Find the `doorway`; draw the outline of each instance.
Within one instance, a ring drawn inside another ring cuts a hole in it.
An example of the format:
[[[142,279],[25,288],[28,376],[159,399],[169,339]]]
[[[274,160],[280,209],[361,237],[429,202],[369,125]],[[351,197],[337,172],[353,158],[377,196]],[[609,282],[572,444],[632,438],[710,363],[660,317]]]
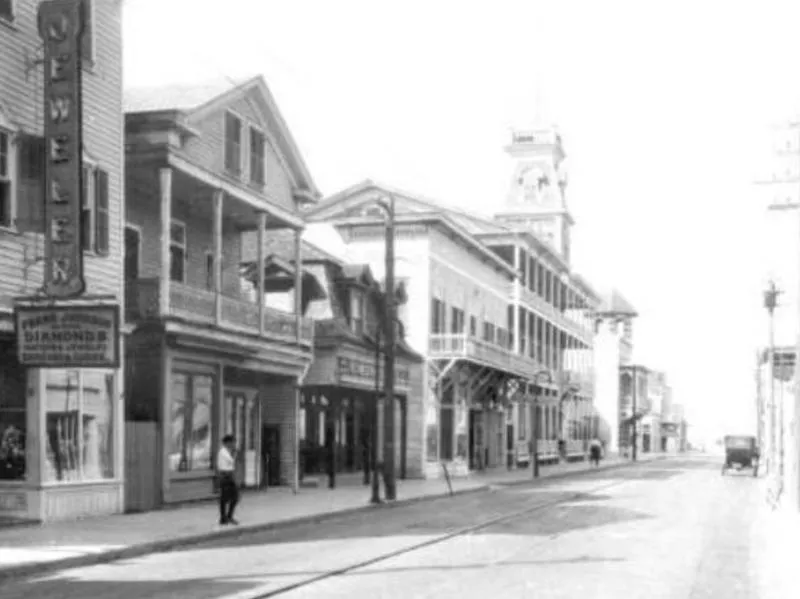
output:
[[[265,482],[267,486],[278,486],[280,483],[280,430],[278,425],[262,425],[261,459],[262,469],[262,487]]]
[[[256,391],[251,389],[239,389],[229,388],[225,391],[224,411],[225,433],[234,435],[239,453],[236,462],[236,471],[237,477],[243,487],[254,488],[259,487],[261,480],[260,453],[261,413]]]

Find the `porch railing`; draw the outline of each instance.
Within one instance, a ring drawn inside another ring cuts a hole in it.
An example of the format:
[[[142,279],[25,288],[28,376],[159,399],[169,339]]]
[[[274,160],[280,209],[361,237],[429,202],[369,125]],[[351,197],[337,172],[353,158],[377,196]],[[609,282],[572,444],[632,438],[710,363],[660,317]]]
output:
[[[167,312],[161,313],[159,300],[160,284],[159,279],[140,279],[126,283],[126,321],[135,321],[161,318],[169,316],[182,318],[194,323],[215,325],[221,328],[252,335],[260,335],[266,338],[292,342],[297,341],[298,318],[293,314],[264,306],[263,311],[263,335],[259,326],[259,307],[256,303],[175,282],[170,282]],[[300,342],[309,345],[313,342],[313,320],[306,318],[299,318]]]
[[[461,357],[483,363],[495,368],[511,372],[521,376],[531,376],[537,371],[538,363],[531,358],[516,353],[512,350],[497,344],[464,334],[431,334],[429,345],[429,356],[436,358],[454,358]]]

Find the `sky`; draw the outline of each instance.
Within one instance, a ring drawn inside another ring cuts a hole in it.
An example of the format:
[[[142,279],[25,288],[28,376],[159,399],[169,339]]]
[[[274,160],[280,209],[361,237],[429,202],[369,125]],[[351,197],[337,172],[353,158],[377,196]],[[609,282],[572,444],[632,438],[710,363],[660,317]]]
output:
[[[641,313],[635,327],[636,361],[667,372],[676,400],[685,404],[693,426],[715,433],[753,428],[755,350],[767,333],[761,295],[774,251],[782,250],[766,221],[764,187],[753,183],[768,176],[773,166],[770,127],[800,114],[800,79],[798,75],[800,3],[788,2],[558,0],[467,2],[435,0],[227,0],[223,5],[205,0],[126,0],[124,18],[125,82],[132,86],[264,75],[320,189],[327,195],[368,177],[486,215],[505,197],[513,165],[503,150],[512,128],[529,126],[538,116],[558,125],[564,140],[569,174],[568,203],[577,223],[573,231],[573,267],[599,286],[615,285]],[[791,238],[793,212],[783,212],[782,231]]]

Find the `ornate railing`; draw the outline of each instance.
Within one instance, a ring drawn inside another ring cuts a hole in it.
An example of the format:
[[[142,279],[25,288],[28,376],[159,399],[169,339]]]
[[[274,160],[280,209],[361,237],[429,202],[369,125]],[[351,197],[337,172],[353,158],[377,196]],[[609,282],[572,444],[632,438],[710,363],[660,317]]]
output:
[[[170,281],[168,310],[166,314],[161,314],[159,299],[160,281],[156,279],[140,279],[126,283],[126,317],[128,321],[134,321],[160,318],[166,316],[175,316],[192,322],[215,325],[221,328],[253,335],[260,335],[266,338],[292,342],[297,340],[297,331],[298,319],[294,314],[267,307],[263,307],[263,334],[259,330],[259,306],[253,302]],[[300,343],[311,344],[313,340],[313,320],[302,317],[299,321],[300,327]]]

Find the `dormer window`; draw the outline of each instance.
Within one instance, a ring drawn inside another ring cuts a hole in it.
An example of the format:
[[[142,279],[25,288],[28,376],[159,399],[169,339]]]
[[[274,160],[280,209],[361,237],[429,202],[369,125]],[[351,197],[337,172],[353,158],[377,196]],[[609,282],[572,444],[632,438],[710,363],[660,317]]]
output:
[[[249,174],[250,182],[258,186],[264,185],[265,181],[265,136],[261,131],[251,126],[250,129],[250,146],[249,163],[250,167]]]
[[[242,123],[241,119],[232,113],[226,111],[225,118],[224,133],[225,137],[224,156],[224,160],[225,170],[236,177],[240,177],[242,172]]]
[[[350,326],[352,331],[357,334],[364,334],[365,305],[363,291],[353,287],[350,291]]]

